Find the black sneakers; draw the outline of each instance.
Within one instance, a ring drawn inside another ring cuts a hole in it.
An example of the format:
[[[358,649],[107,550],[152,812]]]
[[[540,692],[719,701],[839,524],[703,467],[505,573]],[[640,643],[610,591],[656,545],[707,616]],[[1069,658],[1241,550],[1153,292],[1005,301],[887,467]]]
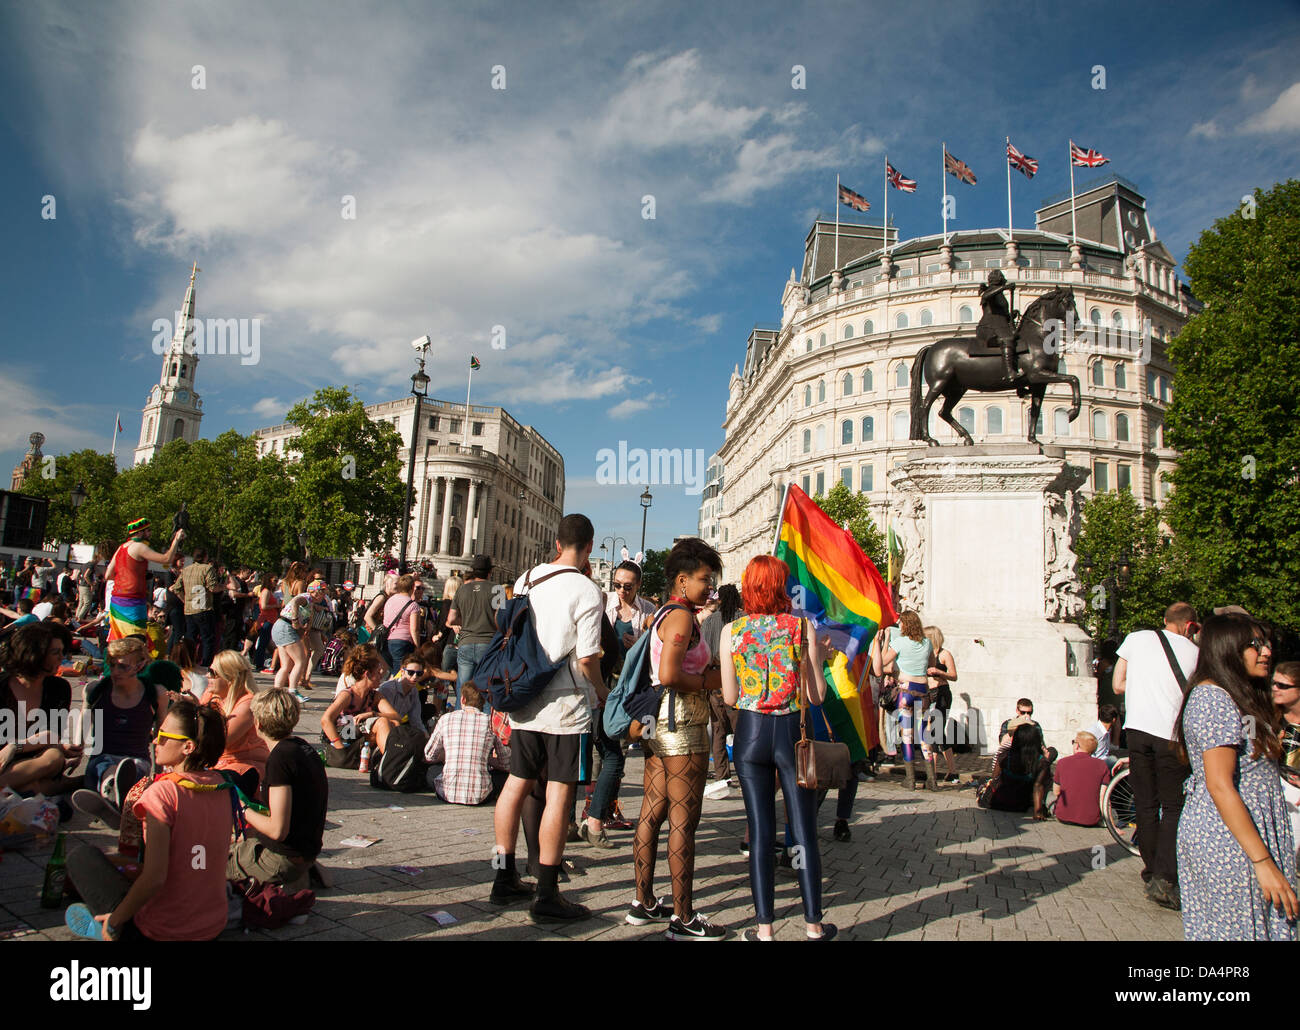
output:
[[[689,922],[683,922],[675,916],[670,920],[665,935],[668,939],[676,941],[721,941],[726,935],[725,928],[709,923],[703,915],[696,911]]]
[[[531,906],[530,914],[535,921],[544,922],[565,922],[590,918],[592,912],[584,906],[570,902],[557,892],[551,899],[536,898]]]
[[[847,842],[851,840],[851,832],[846,819],[837,819],[834,825],[833,836],[836,841]]]
[[[534,896],[535,888],[516,876],[513,881],[500,881],[494,882],[489,899],[490,904],[501,906],[508,905],[524,899],[530,899]]]
[[[627,925],[640,926],[651,923],[669,921],[673,914],[671,905],[663,898],[658,898],[649,909],[638,900],[634,901],[629,912],[625,918]]]

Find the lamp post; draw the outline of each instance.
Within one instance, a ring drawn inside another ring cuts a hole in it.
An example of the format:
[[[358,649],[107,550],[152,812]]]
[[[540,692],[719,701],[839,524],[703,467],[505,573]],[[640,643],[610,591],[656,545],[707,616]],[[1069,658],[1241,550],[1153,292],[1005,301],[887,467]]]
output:
[[[1090,555],[1084,556],[1082,567],[1086,576],[1090,579],[1095,568],[1100,568],[1105,571],[1100,583],[1107,593],[1108,611],[1108,639],[1118,638],[1118,604],[1121,591],[1129,585],[1131,578],[1131,557],[1126,549],[1120,553],[1119,560],[1106,563],[1096,563]]]
[[[78,509],[84,504],[88,497],[83,483],[79,481],[70,492],[70,500],[72,512],[71,529],[69,545],[68,561],[71,562],[71,547],[76,543],[76,521]]]
[[[515,561],[519,569],[518,575],[523,575],[522,535],[524,519],[523,508],[523,503],[526,497],[526,492],[521,488],[517,493],[517,499],[519,503],[517,514],[517,529],[516,538]]]
[[[648,488],[640,496],[640,503],[643,508],[643,525],[641,539],[641,546],[640,551],[644,556],[645,550],[646,520],[652,501],[652,496]]]
[[[417,441],[420,423],[422,400],[426,397],[430,378],[424,371],[426,355],[431,344],[431,338],[427,334],[411,342],[418,355],[418,370],[411,378],[411,393],[415,400],[414,415],[409,449],[408,476],[401,530],[401,539],[398,566],[399,573],[405,573],[408,549],[408,541],[413,502],[413,484]]]
[[[608,542],[609,556],[607,570],[610,584],[608,589],[612,589],[612,571],[614,567],[613,558],[617,552],[618,545],[621,541],[624,546],[628,546],[625,538],[614,536],[608,536],[602,539],[601,547],[602,551],[606,550],[606,542]]]
[[[309,556],[307,535],[305,531],[300,529],[297,535],[298,542],[303,553],[303,558],[304,564],[309,564]]]

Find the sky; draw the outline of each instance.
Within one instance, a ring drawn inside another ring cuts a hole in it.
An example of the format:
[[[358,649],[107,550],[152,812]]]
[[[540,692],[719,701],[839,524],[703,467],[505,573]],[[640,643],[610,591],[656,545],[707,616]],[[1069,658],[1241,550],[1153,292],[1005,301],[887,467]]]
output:
[[[205,437],[280,423],[290,406],[323,385],[348,384],[367,404],[405,395],[415,363],[410,340],[430,334],[431,397],[463,402],[470,354],[479,356],[472,401],[501,406],[552,441],[566,460],[566,508],[640,547],[642,485],[597,483],[600,449],[673,448],[710,454],[720,446],[729,378],[754,324],[780,321],[780,295],[816,214],[833,215],[835,175],[873,204],[867,222],[882,215],[884,155],[920,188],[890,197],[890,216],[903,239],[939,232],[941,143],[977,173],[975,188],[948,180],[958,204],[952,230],[1006,225],[1005,137],[1041,163],[1036,178],[1012,182],[1016,227],[1033,227],[1033,208],[1068,187],[1067,140],[1098,150],[1146,195],[1151,225],[1181,263],[1191,243],[1251,191],[1295,175],[1300,148],[1300,8],[1294,3],[844,3],[543,3],[138,2],[127,5],[2,0],[0,15],[0,191],[6,240],[0,250],[0,462],[11,469],[40,430],[48,453],[108,448],[120,410],[119,466],[130,461],[147,392],[159,377],[154,320],[174,318],[195,261],[199,318],[260,318],[259,360],[208,355],[197,372]],[[647,547],[696,530],[700,496],[687,484],[652,486]]]

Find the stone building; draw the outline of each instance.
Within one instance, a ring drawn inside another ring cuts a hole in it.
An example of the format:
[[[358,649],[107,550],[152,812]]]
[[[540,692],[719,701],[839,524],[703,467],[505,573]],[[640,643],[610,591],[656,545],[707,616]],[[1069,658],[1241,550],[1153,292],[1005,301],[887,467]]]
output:
[[[176,324],[173,328],[173,337],[164,354],[159,381],[150,391],[143,410],[139,443],[134,452],[134,463],[138,465],[149,461],[165,444],[177,439],[183,439],[192,443],[199,439],[200,425],[203,415],[201,398],[194,390],[199,355],[192,336],[187,346],[187,333],[191,332],[195,317],[195,281],[198,270],[196,263],[192,268],[190,279]]]

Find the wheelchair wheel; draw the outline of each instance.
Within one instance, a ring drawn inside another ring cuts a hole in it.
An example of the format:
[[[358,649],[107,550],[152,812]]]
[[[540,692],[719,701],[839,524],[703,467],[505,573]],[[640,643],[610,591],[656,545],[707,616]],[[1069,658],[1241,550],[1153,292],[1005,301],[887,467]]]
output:
[[[1103,794],[1103,814],[1107,828],[1116,842],[1134,855],[1140,854],[1136,841],[1136,808],[1134,792],[1129,777],[1129,770],[1126,768],[1114,775]]]

